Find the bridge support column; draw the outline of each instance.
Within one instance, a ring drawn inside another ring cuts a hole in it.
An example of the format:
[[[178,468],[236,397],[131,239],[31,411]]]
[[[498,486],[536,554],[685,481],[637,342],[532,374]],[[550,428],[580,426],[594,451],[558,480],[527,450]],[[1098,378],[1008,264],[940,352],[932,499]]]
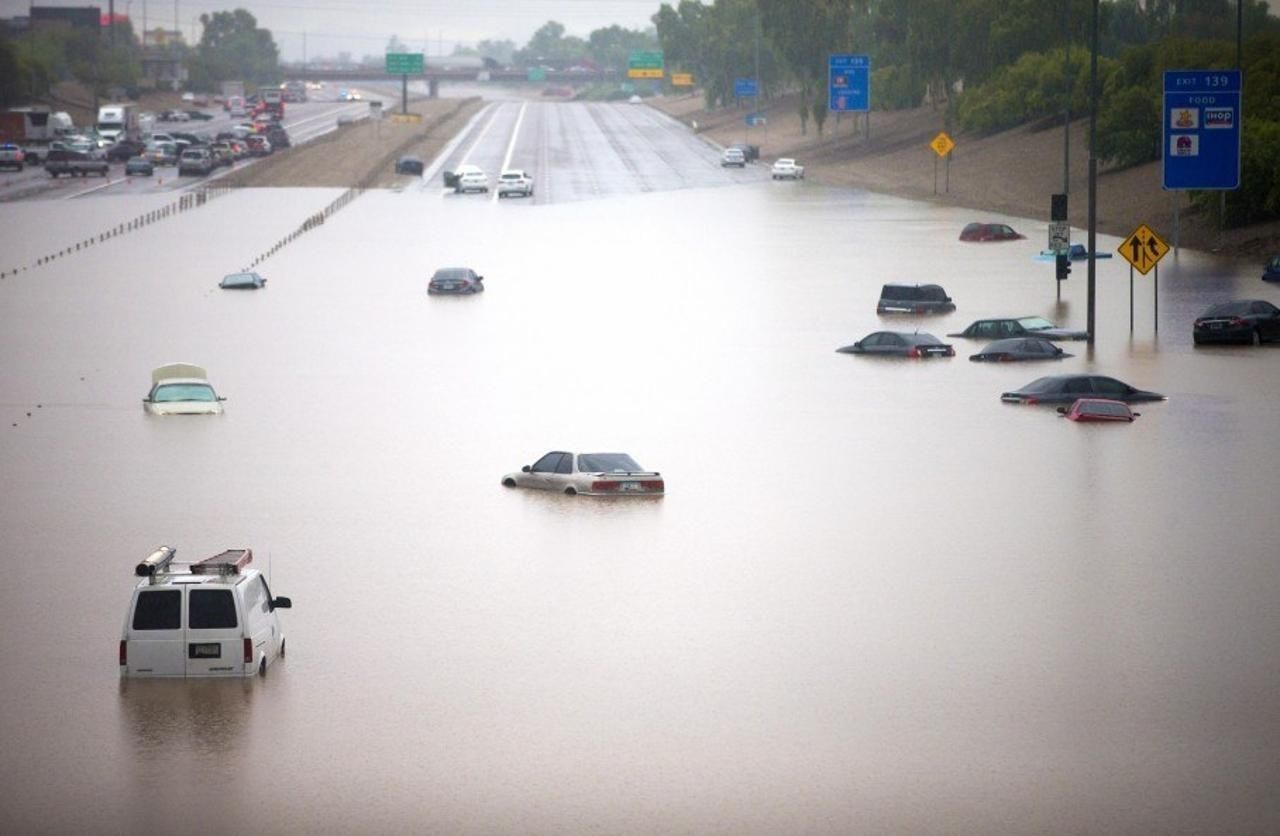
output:
[[[435,99],[439,97],[439,80],[433,77],[429,82],[429,98]]]

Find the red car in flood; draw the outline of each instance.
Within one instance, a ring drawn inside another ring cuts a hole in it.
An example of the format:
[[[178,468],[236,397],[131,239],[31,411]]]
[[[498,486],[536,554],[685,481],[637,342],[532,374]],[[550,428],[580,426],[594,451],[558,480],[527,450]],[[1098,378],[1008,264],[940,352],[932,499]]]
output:
[[[1141,414],[1134,412],[1123,402],[1115,400],[1082,398],[1077,400],[1069,407],[1059,407],[1057,411],[1069,420],[1080,422],[1121,422],[1130,423]]]
[[[958,240],[973,242],[1005,241],[1023,239],[1027,237],[1019,233],[1006,224],[1000,223],[970,223],[964,227]]]

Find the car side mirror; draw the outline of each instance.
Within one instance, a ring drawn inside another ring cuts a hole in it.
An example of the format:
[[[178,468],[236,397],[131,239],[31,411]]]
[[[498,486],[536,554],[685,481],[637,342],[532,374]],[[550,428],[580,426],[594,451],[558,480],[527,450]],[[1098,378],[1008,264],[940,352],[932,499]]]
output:
[[[1056,410],[1058,414],[1065,415],[1067,412],[1067,407],[1063,406],[1059,406]]]
[[[150,403],[151,399],[148,397],[144,397],[142,400],[143,403]]]
[[[1131,413],[1134,418],[1142,416],[1141,415],[1141,413],[1137,412],[1133,412]]]
[[[526,473],[531,472],[531,467],[528,465],[526,465],[521,468],[522,472]]]
[[[279,596],[271,600],[270,607],[273,611],[278,608],[287,609],[291,608],[292,604],[290,597]]]
[[[219,401],[226,401],[228,397],[224,396],[218,396],[217,399]]]
[[[855,348],[862,348],[862,341],[858,341],[853,344],[854,349]]]
[[[484,280],[484,276],[476,276],[475,280],[478,281],[482,281]]]

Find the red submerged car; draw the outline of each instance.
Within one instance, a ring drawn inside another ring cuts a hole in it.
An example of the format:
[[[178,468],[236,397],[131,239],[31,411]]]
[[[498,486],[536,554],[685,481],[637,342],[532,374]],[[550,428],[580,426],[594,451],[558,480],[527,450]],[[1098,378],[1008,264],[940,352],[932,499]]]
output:
[[[1026,238],[1006,224],[998,223],[970,223],[964,227],[959,237],[960,241],[980,242],[1017,240]]]
[[[1058,407],[1058,413],[1069,420],[1080,422],[1132,422],[1141,413],[1131,411],[1127,404],[1118,400],[1081,398],[1077,400],[1069,407]]]

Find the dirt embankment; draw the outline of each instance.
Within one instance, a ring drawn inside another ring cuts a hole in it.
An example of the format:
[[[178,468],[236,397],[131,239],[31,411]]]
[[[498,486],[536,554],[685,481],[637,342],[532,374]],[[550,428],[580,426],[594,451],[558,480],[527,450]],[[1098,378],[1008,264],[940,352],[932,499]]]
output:
[[[944,127],[944,113],[927,106],[907,111],[871,113],[869,140],[862,117],[829,118],[820,137],[812,120],[803,134],[794,97],[784,97],[769,104],[767,126],[746,129],[743,118],[748,110],[728,108],[707,112],[700,96],[654,98],[650,103],[722,145],[746,141],[759,146],[765,163],[782,156],[794,157],[805,166],[807,178],[889,194],[1047,221],[1051,194],[1063,191],[1064,143],[1062,124],[1040,130],[1027,126],[983,138],[950,131],[956,146],[951,155],[948,185],[945,163],[938,160],[929,143]],[[1172,244],[1175,235],[1174,200],[1180,201],[1177,235],[1181,246],[1258,261],[1280,250],[1280,222],[1220,232],[1207,213],[1193,212],[1184,194],[1162,191],[1159,162],[1127,169],[1101,172],[1098,179],[1097,215],[1099,232],[1123,237],[1144,222]],[[1078,242],[1087,223],[1088,121],[1082,118],[1070,124],[1069,218]]]
[[[418,122],[400,121],[389,115],[380,121],[367,119],[345,125],[322,137],[273,155],[222,178],[218,184],[242,187],[389,187],[401,179],[394,172],[395,159],[406,154],[414,154],[429,163],[482,105],[481,99],[425,99],[410,103],[409,112],[421,118]]]

